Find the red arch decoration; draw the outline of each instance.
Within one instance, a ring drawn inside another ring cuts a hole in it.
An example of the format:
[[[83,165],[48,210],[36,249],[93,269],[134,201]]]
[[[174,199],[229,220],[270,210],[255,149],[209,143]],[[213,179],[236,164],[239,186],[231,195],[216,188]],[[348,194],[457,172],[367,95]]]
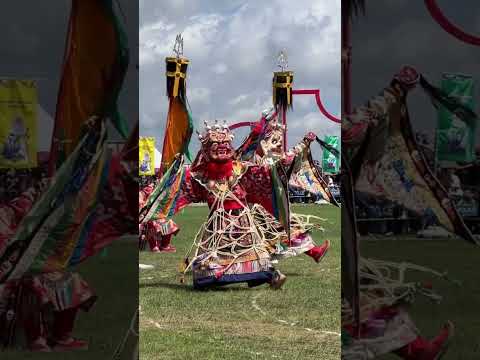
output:
[[[324,106],[321,100],[320,95],[320,91],[319,89],[309,90],[298,90],[292,89],[292,94],[310,95],[314,95],[316,100],[317,106],[318,106],[321,113],[330,120],[337,123],[341,123],[341,119],[329,113]]]
[[[242,127],[250,126],[251,127],[255,124],[257,123],[255,122],[238,122],[240,123],[236,123],[229,126],[229,129],[232,130]]]
[[[297,90],[293,89],[291,94],[304,95],[314,95],[318,107],[321,113],[327,118],[332,121],[336,123],[341,123],[341,119],[333,115],[327,111],[321,100],[320,95],[320,89],[307,89],[309,90],[301,89]],[[254,126],[258,122],[239,122],[229,126],[230,131],[241,127],[245,127],[249,126],[250,127]],[[273,116],[277,116],[277,113],[274,113]]]
[[[480,37],[469,34],[464,31],[459,27],[452,23],[442,12],[435,0],[424,0],[426,6],[429,12],[432,17],[445,31],[459,40],[468,44],[476,46],[480,46]]]

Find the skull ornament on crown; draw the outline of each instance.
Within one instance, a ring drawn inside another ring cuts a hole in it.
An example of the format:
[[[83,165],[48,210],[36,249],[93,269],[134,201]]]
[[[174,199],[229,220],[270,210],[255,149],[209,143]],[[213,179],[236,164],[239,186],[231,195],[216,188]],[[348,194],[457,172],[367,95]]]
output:
[[[223,163],[233,159],[234,154],[234,150],[232,145],[232,141],[234,137],[227,125],[225,120],[223,125],[220,125],[216,119],[214,126],[209,125],[207,121],[205,121],[205,130],[203,134],[198,133],[198,137],[201,143],[201,150],[207,161]]]

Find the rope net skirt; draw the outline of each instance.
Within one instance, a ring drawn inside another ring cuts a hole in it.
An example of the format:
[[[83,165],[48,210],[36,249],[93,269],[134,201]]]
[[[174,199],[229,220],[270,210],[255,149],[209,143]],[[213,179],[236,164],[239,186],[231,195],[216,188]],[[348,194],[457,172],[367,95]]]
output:
[[[264,208],[259,203],[252,206],[251,211],[257,227],[265,240],[272,246],[276,247],[276,253],[272,256],[276,259],[286,258],[298,255],[312,249],[315,245],[310,234],[311,230],[316,229],[323,232],[324,228],[318,223],[327,220],[313,215],[296,214],[290,213],[291,244],[288,243],[288,237],[282,225]]]
[[[239,275],[270,271],[272,267],[272,261],[298,255],[307,251],[315,246],[309,232],[315,228],[323,231],[323,229],[317,222],[326,220],[312,215],[291,214],[291,233],[292,247],[288,243],[288,236],[279,221],[260,205],[255,204],[250,207],[243,204],[231,190],[217,186],[216,191],[212,191],[215,195],[215,200],[211,207],[211,211],[207,220],[201,227],[197,233],[183,265],[181,282],[185,281],[183,275],[191,269],[194,280],[208,278],[220,279],[223,275]],[[226,204],[233,201],[241,205],[240,209],[226,210]],[[191,261],[187,260],[191,255]]]
[[[242,205],[240,209],[225,210],[225,201],[234,201],[241,205],[242,203],[229,189],[216,193],[216,199],[212,206],[212,210],[206,222],[202,225],[195,238],[188,255],[193,252],[193,257],[186,267],[183,273],[191,269],[193,273],[194,279],[199,278],[214,277],[218,279],[224,275],[236,275],[248,273],[253,273],[271,270],[271,254],[275,253],[275,248],[267,241],[264,235],[256,225],[254,217],[249,207]]]

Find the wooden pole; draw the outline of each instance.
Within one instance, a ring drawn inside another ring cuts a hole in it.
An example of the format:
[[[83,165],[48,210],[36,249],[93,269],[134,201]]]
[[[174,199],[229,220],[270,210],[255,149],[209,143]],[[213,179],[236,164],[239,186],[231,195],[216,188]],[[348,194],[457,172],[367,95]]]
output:
[[[286,112],[287,114],[286,108],[282,108],[282,113],[281,111],[282,117],[282,124],[283,124],[285,128],[284,129],[284,137],[283,141],[284,145],[284,150],[286,153],[287,149],[287,123]]]
[[[341,51],[342,65],[342,111],[344,116],[351,114],[351,47],[352,49],[351,40],[351,18],[347,16],[343,16],[342,23],[342,47]]]

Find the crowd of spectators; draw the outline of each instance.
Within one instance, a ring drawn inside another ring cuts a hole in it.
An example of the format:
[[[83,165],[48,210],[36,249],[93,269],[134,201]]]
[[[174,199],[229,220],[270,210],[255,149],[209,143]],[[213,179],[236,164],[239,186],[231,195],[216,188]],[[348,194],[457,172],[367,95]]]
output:
[[[0,169],[0,203],[4,203],[10,201],[32,187],[39,187],[41,184],[47,177],[46,169],[42,168],[33,168],[31,169]]]

